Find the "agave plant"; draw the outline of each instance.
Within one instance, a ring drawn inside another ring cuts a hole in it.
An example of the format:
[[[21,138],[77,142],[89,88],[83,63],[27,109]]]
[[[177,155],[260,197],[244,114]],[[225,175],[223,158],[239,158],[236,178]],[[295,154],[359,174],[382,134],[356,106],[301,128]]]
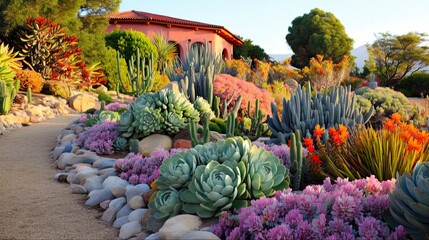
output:
[[[243,180],[246,174],[244,162],[226,161],[222,164],[216,161],[211,161],[206,165],[202,165],[197,167],[195,174],[187,189],[186,189],[180,193],[180,197],[183,202],[183,211],[188,213],[195,214],[203,218],[209,218],[217,215],[221,212],[229,209],[233,206],[234,200],[244,198],[246,186]]]
[[[429,239],[429,163],[421,163],[416,165],[411,176],[409,173],[404,173],[401,177],[397,176],[397,180],[395,184],[395,189],[389,193],[389,198],[391,203],[390,208],[390,216],[388,216],[388,222],[393,228],[399,225],[403,225],[407,233],[414,239]]]
[[[182,203],[179,196],[179,192],[173,189],[169,189],[167,190],[163,190],[157,191],[154,200],[149,203],[149,209],[150,209],[155,212],[154,213],[154,217],[159,220],[163,220],[176,215],[179,214],[182,208]]]
[[[256,198],[273,196],[276,190],[288,188],[290,180],[289,179],[289,174],[288,170],[276,156],[271,152],[269,152],[262,148],[258,148],[255,146],[253,146],[250,155],[246,161],[247,169],[247,177],[246,182],[247,190],[252,197],[252,198]]]
[[[194,173],[197,166],[197,161],[194,155],[198,154],[192,148],[188,152],[184,152],[172,155],[171,157],[164,160],[160,168],[160,176],[156,182],[157,189],[167,189],[174,188],[179,189],[188,185]]]

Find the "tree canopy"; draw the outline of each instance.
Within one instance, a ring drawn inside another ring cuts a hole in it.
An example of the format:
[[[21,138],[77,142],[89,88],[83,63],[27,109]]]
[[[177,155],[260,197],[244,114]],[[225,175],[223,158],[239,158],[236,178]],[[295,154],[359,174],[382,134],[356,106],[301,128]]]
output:
[[[255,58],[262,60],[263,59],[269,60],[270,58],[268,54],[258,45],[253,44],[253,41],[249,39],[245,39],[243,45],[239,46],[240,47],[234,46],[233,49],[233,58],[236,59],[241,59],[241,57],[254,59]]]
[[[294,53],[291,64],[296,67],[301,68],[308,66],[310,59],[318,55],[322,55],[324,59],[331,60],[335,63],[337,63],[342,60],[345,55],[349,56],[353,47],[353,40],[346,33],[344,27],[338,19],[331,13],[315,8],[308,13],[298,17],[292,21],[292,26],[288,28],[288,33],[286,36],[286,40]]]
[[[422,44],[427,41],[425,37],[428,36],[424,33],[411,32],[403,35],[393,35],[389,33],[379,33],[375,42],[367,47],[369,56],[372,56],[376,67],[376,73],[381,79],[383,86],[396,87],[404,77],[420,70],[429,65],[429,47]]]

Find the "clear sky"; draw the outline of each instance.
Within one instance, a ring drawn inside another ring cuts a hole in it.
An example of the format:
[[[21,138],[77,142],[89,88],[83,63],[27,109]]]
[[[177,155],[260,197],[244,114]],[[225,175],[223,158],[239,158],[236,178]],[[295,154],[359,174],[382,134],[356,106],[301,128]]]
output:
[[[136,10],[223,26],[235,34],[250,39],[256,44],[260,46],[269,54],[281,54],[292,53],[285,39],[292,21],[295,18],[309,12],[314,8],[319,8],[324,11],[333,13],[341,22],[344,26],[347,34],[354,40],[354,47],[356,48],[367,43],[371,43],[376,39],[374,34],[382,32],[389,32],[396,35],[412,32],[423,32],[429,34],[429,0],[293,0],[267,0],[263,1],[249,0],[123,0],[119,11]]]

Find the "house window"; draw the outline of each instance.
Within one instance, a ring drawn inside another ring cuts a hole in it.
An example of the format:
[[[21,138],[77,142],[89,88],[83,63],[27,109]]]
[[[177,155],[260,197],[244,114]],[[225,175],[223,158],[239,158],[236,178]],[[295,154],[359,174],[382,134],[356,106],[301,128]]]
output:
[[[179,58],[181,58],[181,51],[180,46],[177,42],[173,41],[169,41],[169,43],[174,44],[176,53],[176,56]]]
[[[222,52],[222,58],[225,60],[229,60],[229,57],[228,52],[226,48],[224,48]]]
[[[193,49],[199,51],[201,51],[202,46],[203,48],[203,43],[199,42],[196,42],[192,44],[191,47]]]

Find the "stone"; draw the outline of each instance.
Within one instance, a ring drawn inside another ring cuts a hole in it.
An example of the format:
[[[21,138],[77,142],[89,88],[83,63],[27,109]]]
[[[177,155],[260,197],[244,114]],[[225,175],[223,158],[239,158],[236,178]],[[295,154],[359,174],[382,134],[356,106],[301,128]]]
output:
[[[133,209],[137,209],[141,208],[146,207],[146,204],[145,204],[142,196],[140,195],[136,196],[135,196],[131,198],[131,199],[127,201],[128,206]]]
[[[68,103],[71,108],[76,111],[80,112],[84,112],[88,110],[88,109],[95,108],[96,106],[96,99],[93,97],[87,94],[81,93],[78,94],[73,96],[68,99]]]
[[[169,83],[162,88],[160,89],[166,89],[174,91],[176,93],[180,94],[180,90],[177,82],[175,81],[170,81]]]
[[[141,183],[143,184],[139,184],[135,185],[135,187],[140,189],[144,192],[149,190],[150,188],[151,187],[147,184]]]
[[[81,162],[93,165],[94,162],[100,158],[99,156],[95,155],[86,155],[83,159],[83,161]]]
[[[132,240],[145,240],[149,235],[149,233],[147,233],[143,231],[144,232],[142,232],[135,234],[135,237],[129,239]]]
[[[126,187],[126,191],[125,194],[128,202],[135,196],[139,196],[143,195],[143,194],[145,190],[136,186],[129,185]]]
[[[68,145],[69,143],[73,143],[73,142],[76,137],[76,135],[72,133],[73,134],[69,134],[63,137],[60,142],[60,145],[64,145],[66,144]]]
[[[129,222],[136,221],[141,222],[142,219],[148,210],[149,209],[142,208],[138,208],[140,209],[136,209],[129,214],[128,216],[128,220]]]
[[[155,233],[154,233],[145,238],[145,240],[157,240],[161,239],[160,236],[159,232]]]
[[[78,172],[74,169],[71,169],[68,173],[67,181],[68,183],[72,183],[77,173]]]
[[[143,154],[145,156],[151,156],[154,150],[160,147],[165,148],[163,149],[169,150],[172,148],[172,144],[173,144],[172,140],[169,136],[165,135],[157,134],[153,134],[149,136],[144,138],[139,142],[138,146],[139,152]]]
[[[114,187],[111,189],[112,193],[115,197],[123,197],[125,196],[126,188],[125,186],[116,186],[118,187]]]
[[[156,191],[157,190],[151,189],[148,190],[143,193],[143,199],[146,205],[150,204],[149,203],[149,201],[151,197]]]
[[[128,216],[121,216],[123,217],[116,218],[116,219],[113,224],[112,226],[115,228],[121,228],[124,224],[128,223]]]
[[[110,168],[112,168],[116,162],[116,160],[115,159],[112,159],[108,160],[100,162],[100,165],[99,163],[98,167],[100,170]]]
[[[117,218],[119,218],[124,216],[128,217],[129,214],[133,211],[135,210],[131,208],[127,205],[125,205],[117,212],[116,217]]]
[[[93,192],[91,191],[102,189],[103,187],[102,185],[104,178],[100,176],[94,176],[87,178],[84,185],[85,189],[89,192]]]
[[[64,136],[71,134],[75,134],[73,130],[69,129],[65,129],[61,132],[60,139],[64,138]]]
[[[188,149],[192,148],[192,144],[191,140],[183,139],[178,139],[174,141],[173,147],[176,148]]]
[[[116,160],[110,158],[106,158],[100,157],[94,162],[93,163],[93,167],[96,168],[100,168],[100,165],[104,163],[104,162],[108,162],[110,163],[106,163],[110,165],[111,162],[114,161],[116,162]],[[109,166],[111,167],[114,165]]]
[[[101,189],[99,190],[95,190],[91,191],[89,195],[90,197],[85,203],[86,206],[94,206],[99,205],[102,201],[113,199],[113,196],[110,190],[108,189]]]
[[[30,123],[38,123],[43,121],[47,119],[41,116],[31,116],[30,119]]]
[[[109,204],[109,208],[104,212],[101,219],[106,222],[113,223],[116,218],[116,215],[119,210],[126,204],[126,199],[123,197],[119,198],[117,198],[112,200]]]
[[[105,210],[109,208],[109,205],[112,200],[107,200],[103,201],[101,204],[100,202],[100,207]]]
[[[190,232],[199,230],[202,223],[201,219],[197,216],[188,214],[184,214],[182,215],[178,215],[168,219],[164,224],[159,231],[161,239],[180,239]]]
[[[67,178],[69,174],[70,173],[57,173],[56,175],[55,173],[54,180],[57,180],[59,182],[67,182]]]
[[[206,231],[192,231],[190,232],[179,238],[179,239],[184,240],[202,240],[200,239],[209,240],[219,240],[221,239],[214,234],[214,233]]]
[[[57,167],[60,169],[65,169],[67,165],[67,162],[71,160],[75,154],[71,153],[62,153],[59,157],[56,163]]]
[[[58,159],[62,153],[67,152],[72,152],[70,151],[66,151],[68,150],[70,145],[61,145],[63,146],[59,146],[55,147],[53,151],[52,152],[52,156],[53,160],[58,160]]]
[[[120,230],[119,237],[121,239],[128,239],[138,233],[142,231],[141,225],[139,222],[135,221],[131,222],[129,222],[123,225],[122,226]]]
[[[102,185],[103,185],[103,188],[112,190],[113,188],[118,187],[122,187],[126,188],[125,187],[130,184],[125,180],[121,179],[120,177],[114,176],[108,176],[104,181]]]
[[[93,169],[91,166],[91,165],[83,163],[78,163],[76,164],[75,164],[71,167],[74,168],[78,173],[84,170]]]
[[[86,194],[87,192],[87,191],[82,185],[76,184],[72,184],[70,185],[71,191],[74,194]]]
[[[99,171],[99,175],[105,177],[103,178],[107,178],[111,176],[118,176],[118,172],[115,172],[117,171],[113,168],[105,168],[107,169],[103,169]]]
[[[98,175],[98,170],[91,168],[89,169],[85,169],[78,172],[75,176],[72,182],[74,184],[81,184],[81,180],[84,178],[86,178]],[[76,170],[77,172],[77,169]]]
[[[101,85],[95,89],[97,92],[102,92],[107,93],[108,92],[108,88],[103,85]]]

